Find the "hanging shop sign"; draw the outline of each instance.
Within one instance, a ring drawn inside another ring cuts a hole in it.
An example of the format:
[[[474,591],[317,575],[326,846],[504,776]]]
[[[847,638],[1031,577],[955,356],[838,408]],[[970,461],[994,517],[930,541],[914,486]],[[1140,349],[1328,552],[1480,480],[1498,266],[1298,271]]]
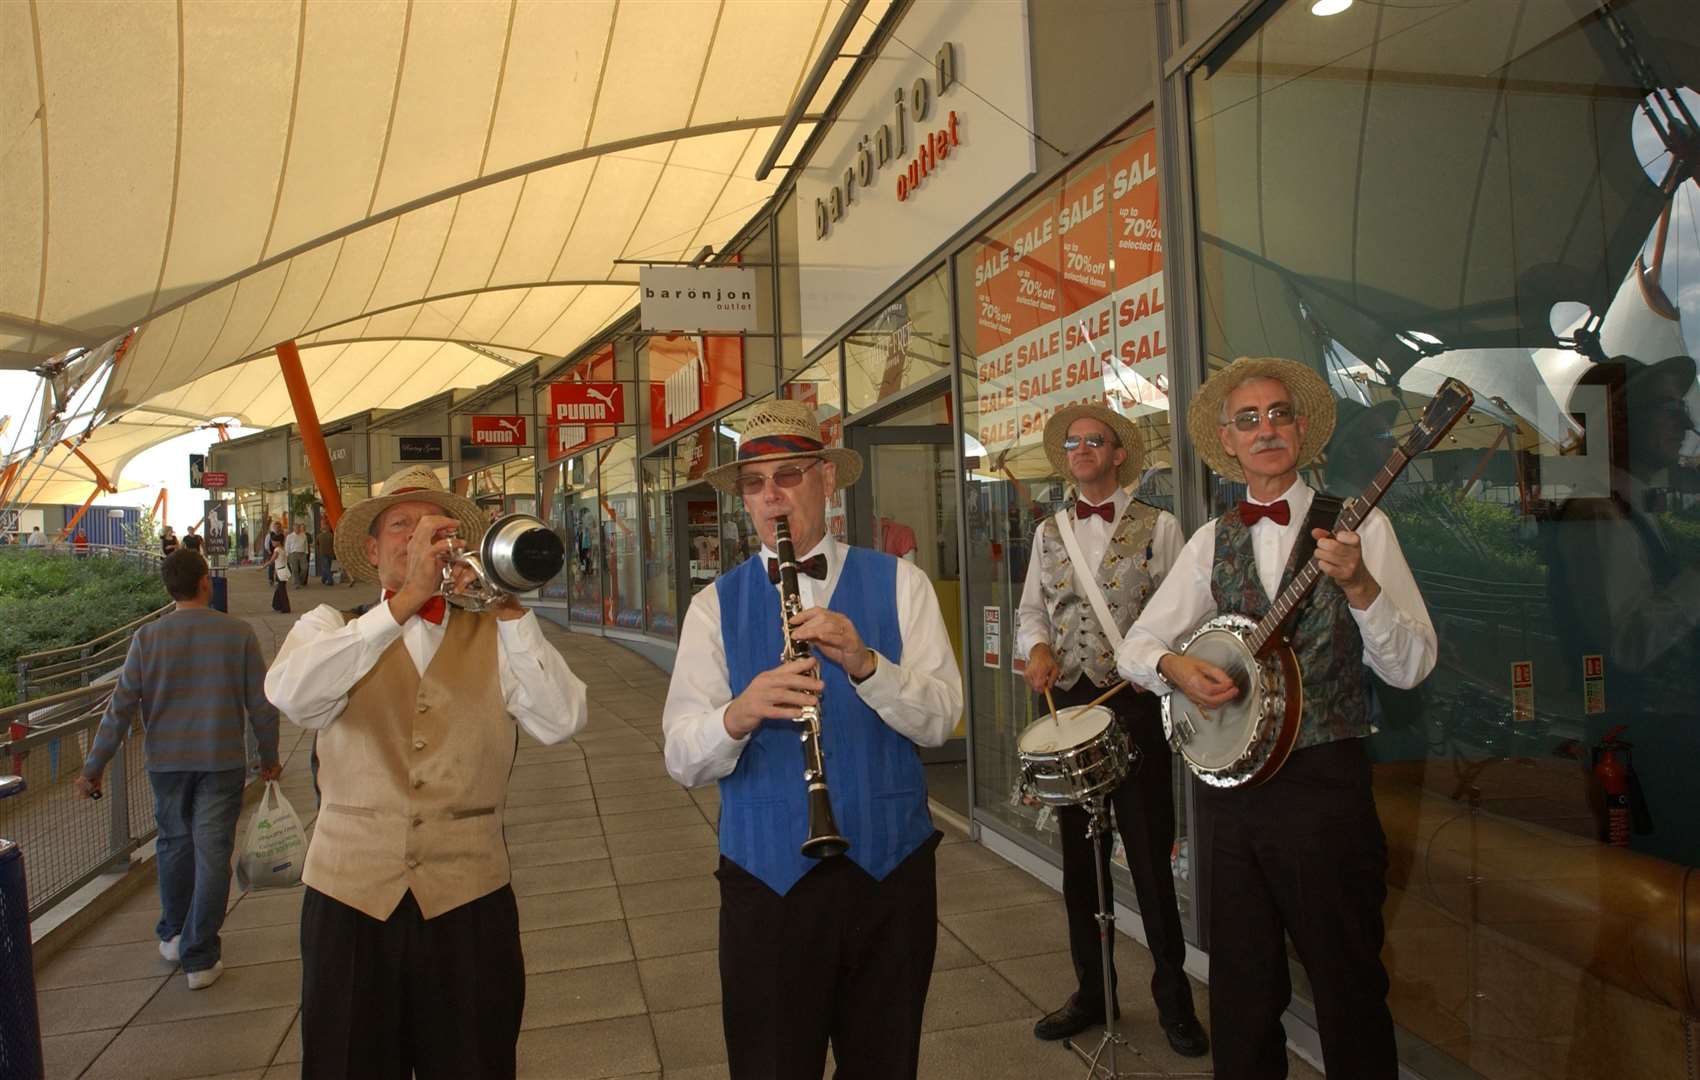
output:
[[[203,486],[208,489],[223,489],[229,487],[229,476],[227,472],[204,471],[202,476]]]
[[[625,402],[622,385],[617,382],[557,382],[549,385],[549,408],[548,423],[552,425],[582,425],[591,423],[617,425],[625,422]]]
[[[443,436],[404,436],[398,436],[398,460],[402,462],[435,462],[445,460]]]
[[[204,501],[203,548],[206,555],[227,555],[229,548],[229,540],[226,504],[221,498]]]
[[[1168,409],[1168,374],[1162,252],[1154,130],[1115,141],[984,235],[972,248],[978,397],[978,438],[990,453],[1040,442],[1045,421],[1058,409],[1075,403],[1101,402],[1130,417]]]
[[[204,477],[206,462],[206,456],[201,454],[189,454],[189,486],[196,488],[205,488]]]
[[[753,270],[737,267],[644,266],[640,270],[640,325],[643,330],[661,332],[692,332],[711,331],[727,333],[754,332],[760,329],[758,314],[759,278]]]
[[[356,471],[355,448],[355,435],[350,432],[341,432],[323,438],[334,477],[349,475]],[[294,463],[294,474],[298,481],[312,476],[311,466],[302,443],[298,440],[292,440]]]
[[[735,337],[660,335],[648,339],[650,383],[650,430],[652,444],[662,441],[699,420],[733,404],[743,398],[743,340]]]
[[[470,417],[471,423],[471,445],[478,446],[521,448],[527,444],[526,418],[518,415],[474,415]]]
[[[970,19],[952,5],[920,4],[912,6],[809,159],[798,175],[795,211],[798,216],[800,329],[806,351],[834,332],[1036,167],[1027,4],[977,4]]]
[[[564,377],[548,385],[547,400],[540,398],[538,408],[544,413],[547,428],[546,453],[550,462],[559,460],[578,448],[615,437],[617,425],[627,423],[625,387],[613,379],[616,370],[614,345],[604,344],[578,362]]]

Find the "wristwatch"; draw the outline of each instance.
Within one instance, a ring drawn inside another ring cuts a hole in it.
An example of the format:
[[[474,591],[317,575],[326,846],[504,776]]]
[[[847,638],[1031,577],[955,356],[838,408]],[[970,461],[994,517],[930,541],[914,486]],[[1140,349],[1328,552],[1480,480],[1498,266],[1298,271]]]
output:
[[[866,675],[859,678],[852,676],[849,678],[853,685],[860,685],[873,675],[878,666],[879,654],[871,648],[866,648],[872,665]]]

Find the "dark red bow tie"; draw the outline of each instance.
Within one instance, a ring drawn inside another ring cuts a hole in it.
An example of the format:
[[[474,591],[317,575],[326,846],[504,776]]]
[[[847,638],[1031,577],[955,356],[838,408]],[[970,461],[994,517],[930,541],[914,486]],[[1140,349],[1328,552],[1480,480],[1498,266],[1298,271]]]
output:
[[[1255,525],[1260,520],[1266,518],[1281,526],[1286,526],[1290,521],[1290,510],[1287,501],[1283,499],[1269,504],[1258,504],[1243,500],[1237,507],[1241,522],[1248,527]]]
[[[1077,500],[1075,507],[1076,520],[1082,520],[1088,517],[1097,516],[1109,523],[1113,523],[1115,515],[1115,507],[1113,502],[1097,505],[1090,504],[1083,501]]]
[[[825,554],[817,554],[811,558],[799,560],[797,565],[800,572],[818,580],[825,580],[828,571],[827,560]],[[777,559],[770,557],[767,561],[768,573],[771,583],[777,584],[780,580],[779,564]]]
[[[445,600],[440,594],[429,599],[417,612],[417,616],[439,626],[443,621],[446,611]],[[386,602],[395,595],[392,590],[384,589],[382,599]]]

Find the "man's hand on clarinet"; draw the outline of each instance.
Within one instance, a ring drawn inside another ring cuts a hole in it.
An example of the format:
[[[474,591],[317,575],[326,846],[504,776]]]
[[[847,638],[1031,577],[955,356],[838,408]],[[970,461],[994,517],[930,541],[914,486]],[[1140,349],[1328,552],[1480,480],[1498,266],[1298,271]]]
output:
[[[1170,683],[1200,708],[1209,709],[1224,705],[1239,696],[1239,690],[1227,673],[1213,664],[1174,653],[1167,653],[1158,662],[1158,672]]]
[[[389,601],[392,615],[403,624],[439,591],[442,580],[442,570],[449,558],[452,542],[452,531],[459,525],[454,518],[438,515],[428,515],[421,518],[408,542],[408,559],[404,584]]]
[[[757,675],[739,695],[726,707],[723,718],[724,728],[732,738],[743,738],[768,719],[793,720],[807,707],[816,703],[825,683],[814,675],[818,662],[815,657],[803,657]]]
[[[1048,644],[1042,642],[1035,645],[1029,653],[1023,675],[1030,689],[1036,693],[1043,694],[1055,684],[1059,669],[1052,650]]]
[[[864,643],[851,620],[843,614],[815,606],[801,612],[790,621],[793,640],[807,642],[817,649],[824,658],[842,667],[851,678],[861,680],[871,675],[877,664],[872,652]]]

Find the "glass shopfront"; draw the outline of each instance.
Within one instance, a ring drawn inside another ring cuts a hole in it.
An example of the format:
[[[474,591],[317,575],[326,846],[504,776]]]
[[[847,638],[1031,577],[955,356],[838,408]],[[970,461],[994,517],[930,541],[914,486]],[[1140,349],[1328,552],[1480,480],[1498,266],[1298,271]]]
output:
[[[1414,692],[1375,686],[1375,792],[1390,855],[1386,952],[1395,1020],[1410,1037],[1406,1055],[1437,1075],[1465,1066],[1486,1077],[1673,1076],[1684,1054],[1681,1012],[1693,1006],[1683,912],[1690,868],[1700,865],[1699,728],[1694,721],[1700,641],[1700,453],[1694,356],[1700,337],[1700,192],[1694,179],[1700,57],[1694,5],[1685,2],[1521,3],[1481,0],[1430,7],[1359,4],[1330,19],[1313,16],[1308,2],[1272,3],[1190,78],[1205,369],[1244,355],[1292,356],[1322,372],[1338,395],[1339,427],[1308,481],[1342,496],[1360,492],[1447,377],[1469,386],[1477,406],[1443,443],[1408,467],[1382,502],[1420,585],[1441,644],[1436,672]],[[1212,484],[1212,513],[1240,497],[1233,484]]]

